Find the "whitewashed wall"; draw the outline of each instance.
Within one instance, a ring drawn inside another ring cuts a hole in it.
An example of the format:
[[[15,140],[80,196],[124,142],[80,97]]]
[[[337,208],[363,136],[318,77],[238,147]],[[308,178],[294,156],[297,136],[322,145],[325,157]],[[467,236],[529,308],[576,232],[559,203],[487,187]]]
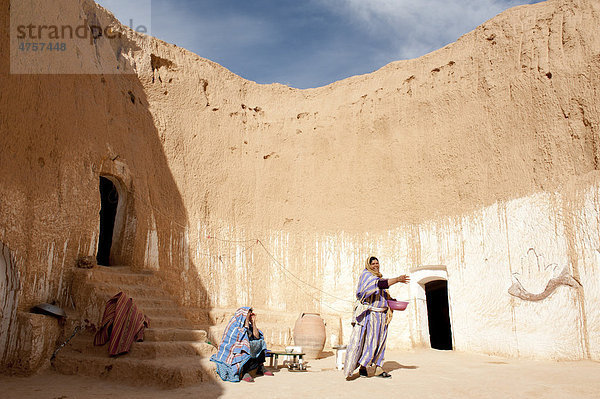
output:
[[[219,229],[220,239],[240,240],[249,238],[249,242],[229,242],[207,238],[216,230],[198,224],[193,263],[206,286],[211,306],[225,308],[248,303],[275,311],[314,311],[342,317],[342,333],[335,326],[328,331],[329,341],[346,341],[350,334],[351,303],[358,277],[368,255],[379,256],[384,277],[392,277],[432,265],[446,270],[437,277],[447,277],[453,338],[456,350],[532,358],[569,359],[600,358],[600,314],[596,305],[600,300],[600,223],[599,188],[596,182],[583,189],[566,190],[562,193],[540,193],[491,205],[465,216],[427,222],[417,226],[405,226],[392,231],[358,234],[340,232],[333,234],[313,234],[271,231],[261,237],[260,233],[225,228]],[[406,312],[396,312],[390,328],[388,344],[390,348],[405,349],[428,345],[426,310],[422,287],[417,286],[424,272],[416,271],[411,285],[395,285],[390,290],[394,297],[411,302]],[[564,268],[581,283],[581,287],[560,286],[542,301],[528,301],[508,294],[509,287],[518,280],[526,291],[535,294],[543,292],[550,279],[558,276]],[[277,261],[273,260],[260,244],[250,239],[258,237]]]

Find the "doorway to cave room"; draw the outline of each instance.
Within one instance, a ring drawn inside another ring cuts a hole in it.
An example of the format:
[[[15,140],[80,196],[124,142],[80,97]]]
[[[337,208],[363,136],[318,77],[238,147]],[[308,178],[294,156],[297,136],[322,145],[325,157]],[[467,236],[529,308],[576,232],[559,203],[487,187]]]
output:
[[[450,286],[448,273],[445,265],[420,265],[410,269],[410,290],[414,306],[414,330],[413,341],[415,346],[439,349],[451,349],[455,347],[452,332],[452,310],[453,302],[448,287]],[[435,336],[433,341],[431,335]],[[446,326],[441,328],[437,326]]]
[[[100,176],[99,181],[99,188],[101,204],[101,208],[99,213],[100,221],[100,229],[98,243],[98,247],[96,259],[98,265],[111,266],[111,250],[115,240],[118,236],[119,227],[117,224],[117,215],[121,199],[117,187],[118,183],[108,176]]]
[[[448,295],[447,281],[441,279],[428,282],[424,285],[426,298],[427,311],[427,315],[431,348],[441,350],[453,350],[452,339],[452,335]]]

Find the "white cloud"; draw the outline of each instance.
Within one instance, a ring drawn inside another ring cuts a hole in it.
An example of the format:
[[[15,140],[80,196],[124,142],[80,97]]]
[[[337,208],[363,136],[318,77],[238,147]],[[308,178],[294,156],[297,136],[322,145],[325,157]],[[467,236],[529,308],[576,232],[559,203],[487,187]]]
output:
[[[146,20],[152,4],[152,34],[161,39],[188,49],[203,57],[219,63],[246,78],[266,83],[276,81],[285,82],[297,87],[314,87],[352,75],[370,72],[392,61],[415,58],[442,47],[508,8],[530,2],[523,0],[304,0],[301,7],[274,0],[272,4],[249,13],[247,7],[234,7],[229,0],[194,1],[190,0],[98,0],[100,4],[111,10],[124,24],[129,25],[129,20]]]
[[[396,59],[415,58],[456,40],[463,34],[470,31],[482,23],[508,8],[528,2],[523,0],[511,0],[505,1],[491,0],[314,0],[328,7],[333,11],[348,18],[359,26],[367,34],[375,37],[380,36],[382,40],[395,41]]]
[[[153,13],[154,17],[153,31],[156,37],[194,51],[199,55],[213,60],[220,59],[232,54],[247,52],[249,48],[267,44],[278,38],[276,31],[276,21],[269,21],[265,19],[234,13],[208,13],[204,14],[196,9],[174,8],[171,2],[163,0],[153,2]]]

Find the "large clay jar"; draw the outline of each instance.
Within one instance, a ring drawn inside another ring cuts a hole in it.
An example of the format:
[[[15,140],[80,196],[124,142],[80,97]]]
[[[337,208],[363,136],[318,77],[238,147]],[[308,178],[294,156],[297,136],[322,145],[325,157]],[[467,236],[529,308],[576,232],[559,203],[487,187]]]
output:
[[[324,347],[326,336],[325,324],[319,314],[315,313],[302,313],[295,323],[294,332],[294,344],[301,347],[307,358],[317,359]]]

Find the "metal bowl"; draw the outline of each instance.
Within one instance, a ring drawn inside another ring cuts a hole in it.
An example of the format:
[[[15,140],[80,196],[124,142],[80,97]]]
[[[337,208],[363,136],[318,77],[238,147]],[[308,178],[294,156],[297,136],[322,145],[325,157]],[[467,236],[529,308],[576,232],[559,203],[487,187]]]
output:
[[[57,306],[51,304],[45,303],[41,303],[31,308],[31,313],[42,314],[52,316],[60,318],[63,318],[67,316],[65,311],[61,308]]]

